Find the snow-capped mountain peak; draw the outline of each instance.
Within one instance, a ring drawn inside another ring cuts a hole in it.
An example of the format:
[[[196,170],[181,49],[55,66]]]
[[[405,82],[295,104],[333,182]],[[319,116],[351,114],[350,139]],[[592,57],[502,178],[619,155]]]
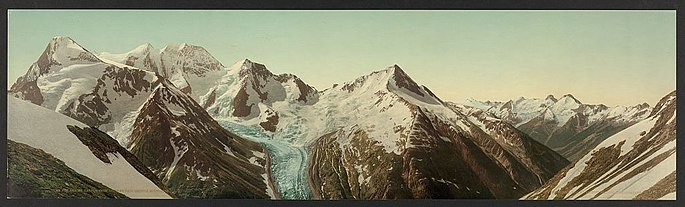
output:
[[[545,100],[549,100],[553,102],[557,102],[559,100],[557,99],[551,94],[549,95],[545,98]]]
[[[501,184],[507,182],[536,186],[540,186],[539,178],[551,177],[553,173],[527,172],[533,180],[523,181],[515,175],[526,170],[517,171],[528,167],[509,167],[510,164],[519,163],[526,158],[516,161],[508,153],[516,156],[527,157],[515,149],[520,146],[510,136],[515,130],[508,124],[493,124],[499,121],[494,118],[484,117],[480,120],[467,116],[443,103],[427,88],[416,83],[403,69],[395,64],[385,68],[360,77],[342,85],[337,85],[322,93],[319,101],[310,108],[303,107],[301,114],[309,115],[304,120],[306,128],[297,143],[310,144],[312,151],[312,182],[323,185],[323,189],[338,189],[346,192],[348,187],[330,183],[338,179],[337,175],[342,171],[349,177],[348,182],[351,189],[349,195],[330,195],[322,189],[320,193],[324,199],[337,198],[392,198],[402,191],[398,189],[386,189],[386,183],[411,185],[415,181],[425,180],[429,183],[433,180],[436,186],[455,189],[453,196],[493,197],[511,197],[523,194],[519,192],[509,194],[513,185],[517,188],[534,188],[516,184]],[[486,190],[489,180],[480,184],[472,183],[480,178],[465,178],[465,174],[454,175],[442,174],[431,174],[433,169],[444,167],[451,169],[469,169],[469,164],[456,164],[462,162],[467,163],[475,160],[489,162],[486,154],[494,156],[506,155],[494,159],[492,166],[507,166],[494,186],[507,186],[506,193],[499,189]],[[540,148],[546,150],[548,154],[539,157],[552,158],[556,166],[546,166],[531,164],[538,161],[526,162],[531,168],[556,170],[563,166],[563,158],[538,144]],[[432,165],[424,171],[422,163],[424,159],[441,165]],[[479,151],[475,153],[463,156],[448,154],[454,152],[464,153]],[[409,196],[419,196],[426,192],[418,191],[409,192]],[[414,171],[400,176],[399,172],[408,168]],[[521,137],[523,143],[534,143],[526,137]],[[439,151],[446,153],[432,156],[428,155]],[[498,135],[503,127],[509,131]],[[483,155],[483,159],[470,157]],[[354,192],[370,192],[366,195]],[[437,157],[446,157],[439,161]],[[337,169],[333,174],[330,169]],[[460,193],[458,189],[467,190]],[[506,179],[517,181],[502,181]],[[540,159],[536,157],[529,160]],[[459,159],[469,157],[465,160]]]
[[[423,96],[427,95],[421,92],[421,89],[416,82],[409,77],[398,65],[393,65],[390,69],[392,72],[392,80],[396,86],[400,88],[404,88],[410,91],[415,93],[415,94],[423,97]]]
[[[240,71],[241,70],[246,69],[251,66],[249,65],[252,63],[249,59],[245,58],[245,59],[238,61],[228,67],[227,66],[227,70],[233,73],[236,73]]]
[[[157,58],[157,55],[153,46],[149,43],[145,43],[135,48],[128,52],[120,54],[114,54],[106,52],[101,52],[98,56],[100,59],[111,64],[117,65],[120,67],[130,67],[138,69],[142,69],[147,70],[153,72],[158,72],[158,68],[156,63],[152,60]]]
[[[145,43],[128,52],[120,54],[113,54],[104,52],[100,54],[100,57],[108,62],[121,64],[123,66],[128,66],[154,72],[169,80],[184,92],[191,95],[195,100],[200,100],[200,96],[204,95],[209,92],[208,88],[213,85],[223,76],[227,73],[225,67],[204,48],[186,43],[168,45],[160,49],[156,49],[149,43]]]
[[[560,126],[561,125],[565,124],[568,119],[576,112],[572,111],[580,107],[582,103],[576,99],[576,98],[569,94],[566,94],[556,102],[550,108],[555,115],[559,118],[558,122]]]
[[[462,103],[460,103],[461,105],[468,106],[485,111],[490,108],[493,107],[494,107],[501,103],[500,102],[492,101],[480,101],[472,97],[469,98],[468,98]]]
[[[412,102],[411,99],[422,102],[422,104],[441,105],[443,104],[443,101],[438,98],[435,94],[426,87],[422,85],[420,86],[408,75],[398,66],[394,65],[391,69],[393,73],[392,77],[389,81],[387,86],[389,90],[401,96],[406,100]],[[405,95],[412,97],[410,98],[406,97]]]
[[[566,94],[564,95],[563,95],[561,99],[558,100],[561,102],[570,103],[583,104],[571,94]]]
[[[418,85],[405,71],[395,64],[384,69],[373,72],[367,75],[362,76],[350,82],[347,82],[341,85],[334,85],[332,89],[338,89],[336,90],[325,90],[325,93],[330,93],[339,90],[354,94],[388,92],[399,95],[407,101],[417,101],[426,104],[432,104],[441,105],[442,101],[430,91],[427,87]]]
[[[66,48],[77,51],[81,52],[88,51],[82,47],[71,38],[66,36],[56,36],[51,40],[50,44],[57,48],[63,49]]]
[[[60,68],[51,68],[51,66],[56,65],[66,66],[74,64],[87,63],[100,63],[102,61],[90,52],[81,46],[69,37],[63,36],[55,36],[50,42],[36,63],[38,67],[34,69],[41,69],[39,74],[43,74],[53,70],[62,69]]]
[[[139,46],[132,50],[133,51],[127,52],[130,54],[147,54],[151,52],[154,48],[151,43],[146,43]]]
[[[176,95],[182,93],[180,90],[172,86],[168,80],[164,80],[154,89],[149,98],[148,102],[152,102],[158,104],[164,105],[167,107],[175,106],[180,107],[185,107],[192,104],[193,100],[189,97]],[[179,112],[175,110],[170,109],[169,113],[180,116]]]
[[[229,71],[238,72],[239,76],[244,77],[251,76],[252,78],[257,77],[261,77],[274,76],[274,74],[266,68],[266,66],[262,64],[253,62],[248,59],[244,59],[244,60],[238,62],[229,68]]]
[[[282,121],[279,114],[288,112],[293,105],[310,105],[316,103],[320,94],[315,88],[307,84],[296,76],[291,74],[282,74],[276,75],[269,71],[265,65],[254,62],[248,59],[243,59],[229,66],[227,70],[227,74],[221,77],[216,84],[210,86],[207,93],[199,98],[199,103],[215,116],[224,117],[224,118],[231,117],[237,118],[243,121],[248,121],[252,124],[258,124],[272,132],[276,130],[276,126]]]
[[[56,36],[54,37],[53,37],[50,43],[53,44],[57,45],[70,47],[76,49],[86,51],[72,39],[70,37],[64,36]]]
[[[649,104],[645,102],[645,103],[640,104],[635,106],[636,108],[641,109],[649,108],[650,106]]]
[[[186,54],[191,53],[198,53],[195,55],[209,55],[209,52],[203,47],[186,43],[181,43],[179,44],[170,44],[160,49],[159,53],[171,52],[178,53],[182,53]]]

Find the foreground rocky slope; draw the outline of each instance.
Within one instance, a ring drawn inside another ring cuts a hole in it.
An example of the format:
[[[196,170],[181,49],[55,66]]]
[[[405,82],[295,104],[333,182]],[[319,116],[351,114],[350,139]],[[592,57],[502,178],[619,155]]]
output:
[[[479,109],[492,116],[497,117],[513,125],[533,138],[551,148],[570,160],[576,160],[588,152],[605,139],[618,132],[646,118],[651,109],[647,103],[628,107],[619,106],[613,107],[608,107],[602,104],[595,105],[583,103],[570,94],[568,94],[558,99],[551,95],[543,99],[527,99],[522,97],[518,99],[505,102],[485,102],[469,99],[463,105]]]
[[[7,189],[8,198],[97,198],[101,199],[108,198],[126,198],[126,196],[74,171],[58,159],[43,151],[24,144],[8,140],[7,150],[8,154],[8,163],[7,174],[8,178]]]
[[[173,86],[171,82],[165,81],[156,87],[148,100],[140,109],[135,121],[129,149],[148,167],[154,172],[173,193],[182,198],[275,198],[270,176],[268,172],[268,154],[262,146],[256,143],[243,139],[224,129],[204,111],[202,107],[189,96]]]
[[[8,122],[8,140],[26,145],[42,151],[50,156],[39,153],[35,153],[39,165],[45,164],[47,168],[40,168],[27,166],[32,173],[46,176],[47,181],[53,181],[81,177],[74,174],[74,172],[90,179],[81,180],[86,183],[74,183],[84,187],[84,190],[71,185],[69,189],[75,191],[88,191],[93,188],[102,189],[102,187],[89,181],[91,180],[130,198],[171,198],[157,179],[151,176],[151,172],[120,146],[116,145],[116,141],[102,132],[90,128],[84,124],[68,117],[33,104],[8,96],[8,120],[15,120]],[[9,154],[8,160],[19,160],[31,157],[27,153],[17,157],[13,157]],[[20,177],[8,177],[16,183],[26,182]],[[118,197],[116,193],[101,195],[93,195],[97,197],[104,196]],[[60,187],[60,183],[54,186],[49,183],[43,183],[49,185],[36,187]],[[24,148],[34,154],[35,150]],[[62,164],[71,169],[67,171]],[[46,171],[50,169],[61,171]],[[58,197],[63,195],[54,195]]]
[[[544,186],[523,197],[523,199],[675,199],[676,141],[676,95],[674,91],[660,100],[646,119],[608,138],[583,157],[559,173]]]

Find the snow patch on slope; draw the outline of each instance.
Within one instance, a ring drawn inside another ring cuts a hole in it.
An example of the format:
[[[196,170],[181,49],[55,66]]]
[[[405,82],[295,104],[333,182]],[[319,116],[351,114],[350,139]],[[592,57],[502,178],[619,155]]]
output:
[[[75,125],[81,127],[87,127],[86,125],[63,115],[13,97],[8,96],[8,120],[23,120],[8,122],[8,139],[29,145],[36,148],[41,149],[61,160],[69,167],[77,172],[103,184],[131,198],[172,198],[137,171],[119,153],[108,154],[111,164],[104,163],[92,154],[88,147],[82,144],[75,135],[68,130],[66,125]]]

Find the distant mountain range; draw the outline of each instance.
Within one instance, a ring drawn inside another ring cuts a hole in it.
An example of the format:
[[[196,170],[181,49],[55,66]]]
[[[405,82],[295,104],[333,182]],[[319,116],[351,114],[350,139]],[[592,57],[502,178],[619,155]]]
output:
[[[480,101],[469,99],[463,104],[469,108],[473,108],[499,118],[515,126],[538,141],[551,148],[570,160],[577,160],[588,152],[605,139],[618,132],[646,118],[652,108],[646,103],[628,107],[620,106],[611,107],[601,104],[594,105],[582,103],[571,94],[567,94],[558,99],[551,95],[543,99],[532,99],[520,98],[503,102]]]
[[[650,113],[647,118],[610,137],[594,147],[591,153],[585,155],[580,159],[567,167],[558,174],[543,187],[525,196],[524,199],[619,199],[623,200],[634,199],[644,200],[651,199],[676,199],[676,187],[676,96],[675,91],[661,99]]]
[[[188,44],[172,45],[157,50],[147,43],[123,54],[93,54],[68,37],[55,37],[24,76],[19,77],[9,91],[11,103],[7,113],[23,114],[32,123],[47,115],[20,110],[40,105],[52,121],[50,130],[66,132],[60,139],[71,140],[71,144],[46,147],[30,141],[47,136],[29,130],[10,134],[11,148],[26,151],[42,148],[49,155],[39,154],[52,167],[69,173],[73,177],[85,176],[93,180],[87,182],[110,193],[93,195],[73,194],[30,194],[31,188],[15,188],[17,197],[125,197],[323,199],[471,198],[517,198],[534,193],[543,191],[573,164],[586,157],[598,146],[652,117],[655,112],[646,104],[628,107],[612,107],[584,104],[568,94],[558,100],[551,96],[544,99],[521,99],[504,102],[485,102],[473,100],[458,104],[444,101],[426,87],[417,83],[397,64],[330,88],[318,90],[293,74],[272,74],[265,65],[246,59],[226,67],[202,47]],[[101,179],[71,166],[64,149],[72,146],[91,149],[77,156],[106,160],[121,156],[161,194],[129,195],[121,186],[134,185],[124,180],[119,183]],[[19,125],[8,125],[9,132],[24,130]],[[659,150],[664,146],[649,143],[644,145]],[[28,159],[14,154],[9,161]],[[98,137],[96,143],[84,137]],[[625,157],[626,162],[642,158]],[[63,161],[67,167],[60,165],[55,159]],[[16,172],[31,171],[25,167]]]

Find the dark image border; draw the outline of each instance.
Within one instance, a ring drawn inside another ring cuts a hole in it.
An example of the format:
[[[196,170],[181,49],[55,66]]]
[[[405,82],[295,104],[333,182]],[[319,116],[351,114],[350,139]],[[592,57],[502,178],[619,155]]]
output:
[[[320,9],[362,10],[379,9],[436,9],[440,10],[455,9],[507,10],[512,9],[555,10],[676,10],[677,26],[676,37],[677,47],[677,69],[683,69],[685,54],[683,44],[680,38],[685,36],[683,25],[685,15],[681,10],[677,10],[678,4],[676,0],[657,1],[653,0],[583,0],[563,1],[559,0],[485,1],[451,1],[447,0],[411,1],[406,0],[369,2],[365,1],[338,1],[334,2],[294,1],[289,2],[269,0],[263,1],[223,1],[219,0],[201,1],[176,0],[164,1],[135,1],[73,0],[59,1],[37,0],[6,0],[0,2],[3,9],[1,13],[4,42],[0,43],[2,51],[0,63],[7,63],[7,49],[8,9],[197,9],[201,10],[216,9],[303,9],[307,10]],[[677,201],[528,201],[506,200],[396,200],[380,201],[376,200],[366,201],[337,200],[331,201],[243,200],[210,199],[206,200],[180,199],[176,200],[103,200],[83,199],[79,200],[63,199],[7,199],[7,170],[1,170],[0,183],[0,206],[67,206],[71,207],[86,206],[198,206],[277,206],[295,207],[316,206],[371,206],[375,207],[386,206],[461,206],[489,207],[498,206],[600,206],[604,207],[625,206],[685,206],[685,194],[677,187]],[[0,169],[7,169],[7,128],[7,122],[20,120],[7,120],[7,111],[3,109],[0,113],[0,133],[5,136],[0,142],[5,147],[0,147]],[[679,141],[677,145],[677,177],[684,178],[685,158],[681,152],[685,152],[685,141]],[[0,98],[0,106],[7,108],[7,69],[0,76],[3,82],[0,87],[4,93]],[[676,69],[676,80],[677,96],[685,98],[685,91],[682,87],[683,74]],[[678,101],[678,115],[677,122],[685,123],[685,119],[682,115],[683,101]],[[677,179],[677,186],[685,186],[685,179]],[[677,135],[684,131],[683,125],[677,125]]]

